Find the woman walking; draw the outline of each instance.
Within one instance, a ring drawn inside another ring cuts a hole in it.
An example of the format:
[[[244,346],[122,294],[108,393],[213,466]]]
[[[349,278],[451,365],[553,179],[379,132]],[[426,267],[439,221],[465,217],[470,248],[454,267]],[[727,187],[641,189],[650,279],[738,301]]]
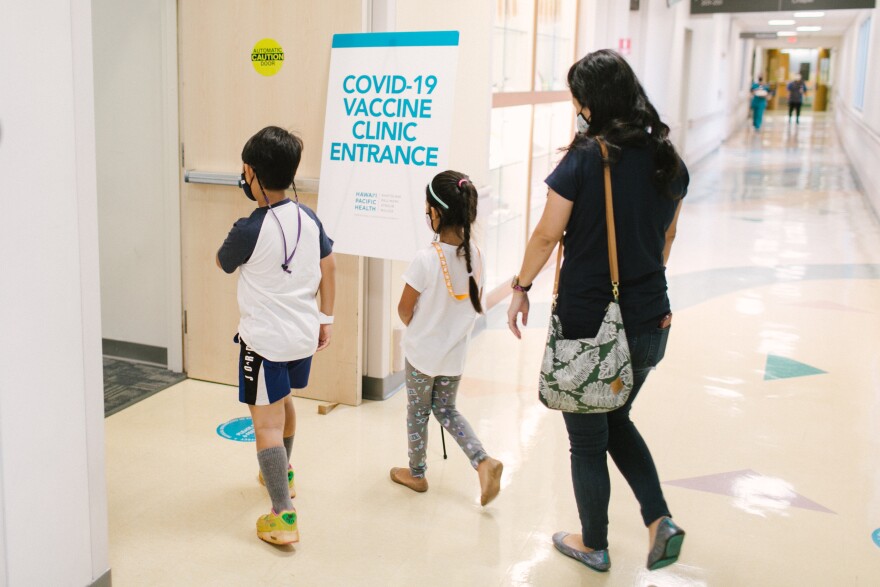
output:
[[[633,388],[624,406],[606,413],[563,413],[570,441],[572,479],[581,525],[581,534],[558,533],[552,538],[558,550],[597,571],[610,569],[607,535],[610,486],[606,453],[611,456],[638,499],[649,540],[647,567],[652,570],[676,562],[685,532],[672,521],[649,449],[630,418],[631,407],[650,370],[663,359],[671,322],[665,270],[681,204],[688,185],[688,172],[668,138],[669,127],[663,123],[626,60],[611,50],[601,50],[590,54],[570,67],[568,81],[577,115],[578,132],[560,163],[546,181],[550,189],[544,213],[527,247],[520,272],[512,282],[513,293],[508,315],[509,328],[519,338],[518,316],[526,324],[529,310],[528,289],[564,234],[565,246],[556,309],[565,340],[595,337],[612,297],[604,197],[603,162],[597,137],[605,141],[609,153],[620,276],[620,303],[632,360]]]

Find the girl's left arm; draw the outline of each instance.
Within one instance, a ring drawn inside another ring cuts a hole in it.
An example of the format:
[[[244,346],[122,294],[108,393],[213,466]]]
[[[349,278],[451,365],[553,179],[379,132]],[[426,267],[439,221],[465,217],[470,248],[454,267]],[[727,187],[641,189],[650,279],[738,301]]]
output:
[[[416,291],[413,287],[408,284],[406,284],[400,299],[398,307],[398,312],[400,319],[407,327],[410,323],[414,314],[415,306],[420,296],[420,292]]]

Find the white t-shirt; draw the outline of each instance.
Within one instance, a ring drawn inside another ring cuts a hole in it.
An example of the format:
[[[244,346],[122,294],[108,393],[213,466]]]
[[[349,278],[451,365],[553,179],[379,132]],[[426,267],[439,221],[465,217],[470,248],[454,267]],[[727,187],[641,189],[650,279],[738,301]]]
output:
[[[476,314],[470,299],[456,300],[448,291],[437,252],[432,245],[418,251],[403,277],[404,281],[420,293],[412,319],[406,330],[404,341],[405,356],[411,365],[422,373],[433,377],[442,375],[457,376],[463,374],[468,340],[474,325]],[[468,293],[468,277],[464,256],[458,256],[456,246],[440,243],[448,265],[453,291],[456,295]],[[471,248],[472,266],[481,291],[485,281],[482,257],[472,243]]]
[[[249,218],[243,218],[236,222],[217,254],[224,271],[231,273],[239,268],[238,303],[240,311],[239,334],[243,341],[266,360],[281,362],[302,359],[313,355],[317,348],[319,332],[319,311],[316,298],[321,279],[320,260],[332,252],[332,240],[327,237],[314,211],[300,204],[302,229],[296,252],[288,267],[290,274],[283,270],[285,243],[289,257],[297,241],[298,214],[296,204],[286,199],[271,207],[283,228],[284,238],[278,224],[268,208],[257,208]]]

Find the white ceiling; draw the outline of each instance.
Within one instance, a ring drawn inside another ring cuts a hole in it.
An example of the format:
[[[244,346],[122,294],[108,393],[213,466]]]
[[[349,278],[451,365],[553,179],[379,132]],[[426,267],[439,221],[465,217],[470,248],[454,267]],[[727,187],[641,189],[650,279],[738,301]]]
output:
[[[793,12],[738,13],[734,15],[734,20],[741,24],[743,32],[760,32],[787,31],[796,30],[796,26],[821,26],[822,30],[818,32],[799,32],[798,37],[803,40],[813,37],[839,37],[851,26],[861,10],[831,10],[825,12],[824,17],[814,18],[795,18]],[[768,25],[769,20],[795,20],[797,24],[789,26]]]

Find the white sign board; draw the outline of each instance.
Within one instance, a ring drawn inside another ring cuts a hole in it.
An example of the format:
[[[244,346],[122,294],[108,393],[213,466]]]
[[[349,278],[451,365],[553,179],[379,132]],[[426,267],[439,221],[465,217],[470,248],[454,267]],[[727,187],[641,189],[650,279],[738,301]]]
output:
[[[453,104],[459,37],[458,31],[338,34],[333,37],[318,204],[318,214],[337,252],[385,259],[410,260],[418,249],[430,241],[431,234],[425,222],[425,186],[438,173],[447,169],[453,111]]]

